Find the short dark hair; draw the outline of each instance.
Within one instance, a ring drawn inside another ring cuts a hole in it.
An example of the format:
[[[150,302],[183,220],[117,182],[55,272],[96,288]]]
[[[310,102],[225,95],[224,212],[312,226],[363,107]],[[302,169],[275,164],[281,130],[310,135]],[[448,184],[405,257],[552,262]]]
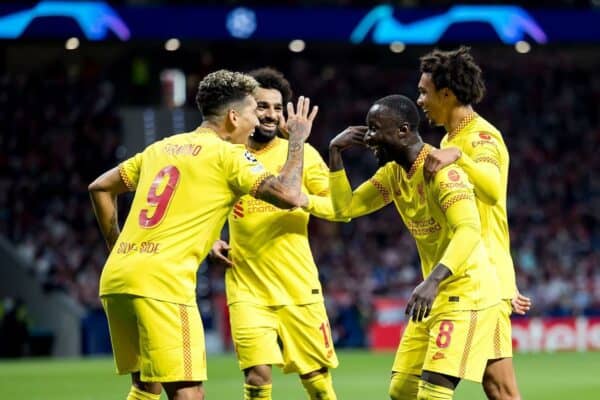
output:
[[[283,104],[285,104],[292,99],[292,90],[289,82],[282,73],[275,69],[270,67],[265,67],[250,71],[248,75],[252,76],[259,84],[261,88],[268,89],[273,89],[277,90],[281,93]]]
[[[408,123],[410,129],[414,131],[418,128],[420,121],[419,111],[415,103],[408,97],[396,94],[394,95],[389,95],[379,99],[373,104],[385,106],[393,112],[399,124]]]
[[[204,117],[210,117],[219,115],[223,110],[223,108],[231,103],[244,100],[248,95],[252,95],[258,84],[255,79],[248,75],[242,73],[225,70],[219,70],[205,76],[200,83],[196,97],[196,103],[200,111]]]
[[[436,49],[420,58],[421,63],[420,67],[421,73],[430,73],[432,76],[432,80],[437,90],[447,88],[451,90],[459,101],[464,105],[476,104],[482,100],[485,94],[485,85],[482,76],[481,68],[478,66],[470,52],[470,48],[462,45],[460,48],[450,51],[443,51]]]

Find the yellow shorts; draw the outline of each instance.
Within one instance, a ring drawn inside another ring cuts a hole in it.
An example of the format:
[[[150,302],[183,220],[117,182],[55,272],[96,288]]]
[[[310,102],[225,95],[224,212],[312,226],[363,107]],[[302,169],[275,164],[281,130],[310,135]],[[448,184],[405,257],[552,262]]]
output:
[[[283,373],[297,373],[302,375],[319,369],[323,367],[334,368],[338,365],[337,357],[333,346],[327,314],[323,303],[317,303],[305,305],[273,306],[263,306],[249,303],[239,302],[229,306],[231,328],[233,340],[241,371],[256,365],[277,365],[283,368]]]
[[[490,352],[493,346],[493,336],[497,320],[498,306],[494,306],[486,309],[475,311],[456,311],[432,315],[418,324],[410,321],[407,325],[398,348],[393,366],[392,371],[405,373],[420,376],[423,370],[435,372],[477,382],[481,382]]]
[[[510,358],[513,356],[512,347],[512,330],[510,316],[512,312],[511,299],[503,299],[499,305],[498,317],[494,334],[494,340],[493,353],[490,359]]]
[[[160,301],[148,298],[125,295],[108,295],[101,298],[108,320],[111,340],[117,373],[124,374],[140,371],[142,381],[152,382],[205,381],[207,377],[205,346],[203,326],[197,306],[190,306]]]

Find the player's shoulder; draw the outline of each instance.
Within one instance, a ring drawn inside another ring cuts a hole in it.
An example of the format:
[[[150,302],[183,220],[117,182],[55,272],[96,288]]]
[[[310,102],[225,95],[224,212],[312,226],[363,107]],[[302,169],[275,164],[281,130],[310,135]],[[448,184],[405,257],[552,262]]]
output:
[[[474,141],[493,142],[503,142],[502,134],[496,127],[484,118],[480,116],[478,116],[473,125],[468,129],[466,133],[470,140]]]
[[[438,171],[435,175],[432,181],[435,187],[441,190],[455,190],[472,189],[472,186],[468,178],[468,176],[462,168],[456,164],[449,164]]]

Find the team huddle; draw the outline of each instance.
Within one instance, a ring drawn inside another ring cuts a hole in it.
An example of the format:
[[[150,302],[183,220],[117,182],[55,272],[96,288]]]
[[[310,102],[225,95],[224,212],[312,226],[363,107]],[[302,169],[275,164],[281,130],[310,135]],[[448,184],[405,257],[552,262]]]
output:
[[[205,257],[226,266],[225,283],[234,347],[244,379],[243,399],[272,399],[272,365],[299,376],[310,400],[337,399],[329,370],[338,366],[317,269],[310,248],[307,228],[310,215],[342,223],[376,211],[393,202],[405,226],[414,239],[421,263],[423,279],[408,299],[406,311],[408,322],[392,365],[389,393],[390,399],[451,399],[460,379],[481,382],[488,399],[520,399],[512,363],[511,312],[526,314],[532,303],[517,290],[511,256],[506,207],[509,155],[500,132],[472,109],[486,93],[480,70],[466,47],[451,51],[435,50],[422,57],[417,102],[396,93],[377,100],[366,112],[366,126],[350,126],[329,141],[329,166],[307,141],[319,109],[301,95],[293,106],[291,85],[280,72],[268,67],[245,73],[222,70],[209,74],[200,82],[196,101],[204,122],[192,132],[178,134],[154,143],[96,179],[89,187],[94,211],[110,251],[100,282],[100,295],[108,320],[117,373],[131,375],[133,383],[126,399],[159,399],[163,388],[169,399],[203,399],[207,369],[203,327],[195,296],[197,268]],[[380,165],[372,177],[352,190],[343,165],[342,153],[353,146],[372,151]],[[432,125],[443,126],[446,132],[438,148],[421,140],[419,106]],[[118,225],[116,196],[129,191],[136,192],[122,231]],[[218,239],[226,220],[229,228],[229,242]]]

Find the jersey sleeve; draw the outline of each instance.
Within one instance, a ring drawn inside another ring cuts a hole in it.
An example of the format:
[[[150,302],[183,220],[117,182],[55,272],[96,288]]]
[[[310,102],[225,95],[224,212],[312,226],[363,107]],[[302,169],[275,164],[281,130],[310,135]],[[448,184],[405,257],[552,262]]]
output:
[[[304,209],[311,214],[320,218],[332,221],[340,221],[347,222],[351,219],[344,217],[336,217],[333,207],[330,195],[329,178],[329,169],[318,152],[311,146],[308,143],[305,148],[306,160],[306,164],[304,168],[304,184],[308,192],[308,205]]]
[[[224,151],[224,169],[228,183],[237,194],[248,194],[255,196],[258,189],[263,181],[272,175],[253,155],[242,146],[233,145]]]
[[[466,172],[474,186],[477,197],[486,203],[493,205],[498,201],[502,193],[501,172],[500,168],[501,162],[500,145],[499,140],[494,134],[481,131],[471,133],[467,139],[462,149],[462,156],[457,160],[457,164]]]
[[[329,183],[329,169],[318,152],[318,151],[308,144],[305,145],[306,162],[304,168],[304,182],[309,194],[320,196],[327,196],[330,194]]]
[[[379,169],[372,178],[367,181],[362,183],[356,190],[352,191],[349,181],[344,170],[330,172],[329,176],[332,204],[336,217],[341,218],[354,218],[368,214],[380,209],[392,201],[391,190],[388,186],[389,178],[388,180],[389,168],[386,166]]]
[[[137,154],[119,164],[119,172],[122,180],[126,186],[130,191],[135,191],[137,187],[140,175],[140,172],[142,163],[143,153],[137,153]]]
[[[445,215],[448,224],[452,233],[452,237],[440,261],[445,266],[450,269],[453,274],[460,274],[466,266],[466,262],[481,239],[481,225],[472,187],[467,178],[466,173],[456,166],[450,166],[439,171],[433,181],[433,192],[439,203],[441,209]]]

